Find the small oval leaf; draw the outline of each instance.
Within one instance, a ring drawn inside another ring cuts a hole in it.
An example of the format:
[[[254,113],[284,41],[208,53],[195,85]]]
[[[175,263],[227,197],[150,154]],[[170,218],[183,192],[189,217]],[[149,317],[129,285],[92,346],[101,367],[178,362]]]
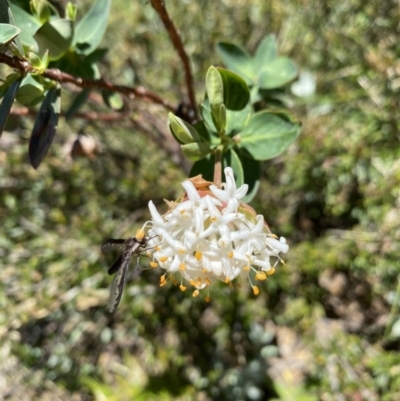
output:
[[[219,107],[223,103],[224,99],[224,90],[223,81],[221,76],[219,72],[215,67],[211,66],[207,71],[206,80],[206,90],[209,101],[211,107]]]
[[[96,2],[85,16],[79,22],[76,27],[73,44],[81,54],[89,54],[95,50],[100,43],[106,29],[111,4],[111,0],[97,0]]]
[[[180,144],[186,144],[196,142],[200,142],[201,140],[199,135],[195,128],[190,124],[186,122],[172,113],[169,113],[169,125],[171,132]]]
[[[248,102],[250,97],[250,93],[248,87],[246,83],[240,76],[233,72],[222,68],[218,68],[218,72],[219,72],[222,78],[223,82],[223,102],[225,106],[228,110],[242,110],[246,106]]]
[[[289,115],[282,113],[274,113],[263,111],[253,115],[246,126],[240,134],[238,147],[246,151],[250,156],[256,160],[267,160],[277,156],[287,149],[290,144],[296,139],[300,132],[301,128],[300,124],[292,119]]]
[[[21,40],[22,44],[28,48],[32,51],[36,52],[38,51],[38,47],[36,42],[33,38],[36,32],[41,26],[38,20],[21,8],[13,3],[9,3],[10,11],[12,11],[12,15],[16,26],[21,29],[21,34],[17,37]]]
[[[62,19],[56,19],[47,22],[37,31],[34,37],[39,47],[39,53],[44,54],[48,50],[50,60],[57,60],[63,56],[69,48],[72,42],[73,34],[73,26],[74,22],[72,20]]]
[[[208,155],[211,151],[209,145],[210,144],[199,142],[196,142],[192,143],[181,145],[182,150],[184,155],[189,159],[193,161],[196,161],[201,159]]]
[[[20,29],[12,25],[8,24],[4,24],[0,23],[0,45],[6,44],[7,43],[17,36],[21,31]]]
[[[256,72],[260,72],[264,67],[268,66],[271,62],[277,58],[277,45],[275,35],[268,35],[261,41],[255,53],[254,58],[254,63]]]
[[[42,96],[44,91],[43,85],[39,83],[36,79],[29,74],[22,80],[21,85],[18,91],[16,96],[16,100],[20,103],[24,105],[28,105],[32,103],[36,99]]]
[[[294,63],[288,58],[284,57],[281,57],[274,60],[263,68],[259,75],[258,84],[261,89],[273,89],[278,88],[292,81],[297,75],[297,69]]]
[[[29,144],[29,154],[31,165],[36,169],[38,168],[47,152],[53,140],[57,127],[61,103],[61,89],[59,87],[49,89],[40,109],[34,125]]]
[[[253,65],[252,59],[242,48],[231,43],[223,42],[219,42],[216,47],[217,51],[221,57],[227,68],[236,73],[240,75],[245,80],[246,84],[250,86],[254,84],[256,76]]]

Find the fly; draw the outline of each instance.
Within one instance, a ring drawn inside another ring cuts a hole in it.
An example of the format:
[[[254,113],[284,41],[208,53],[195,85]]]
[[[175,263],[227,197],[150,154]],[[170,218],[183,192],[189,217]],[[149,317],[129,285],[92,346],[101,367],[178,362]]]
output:
[[[101,250],[103,253],[107,253],[119,248],[122,249],[122,253],[114,263],[108,270],[108,274],[116,274],[111,286],[110,295],[108,306],[111,313],[114,312],[120,303],[125,283],[126,273],[131,259],[133,255],[139,255],[141,251],[147,244],[149,240],[147,237],[138,238],[136,237],[132,237],[127,239],[110,239],[105,241],[101,246]]]

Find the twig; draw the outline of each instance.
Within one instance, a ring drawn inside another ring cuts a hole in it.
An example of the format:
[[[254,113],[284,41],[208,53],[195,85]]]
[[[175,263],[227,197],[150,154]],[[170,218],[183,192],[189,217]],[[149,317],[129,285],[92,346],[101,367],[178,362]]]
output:
[[[100,89],[104,89],[123,94],[131,98],[135,97],[143,99],[162,106],[170,111],[175,111],[175,107],[168,102],[152,92],[147,90],[143,87],[129,87],[120,85],[116,85],[104,79],[90,80],[79,78],[63,72],[58,69],[48,69],[43,72],[42,76],[61,83],[71,83],[81,88]],[[23,73],[33,73],[37,72],[28,62],[15,56],[13,57],[7,55],[3,53],[0,53],[0,62],[8,65]]]
[[[126,114],[128,113],[99,113],[92,111],[88,112],[78,112],[74,114],[74,118],[79,118],[89,120],[94,120],[110,122],[116,121],[120,121],[125,118],[130,118],[132,113]],[[11,115],[18,116],[37,116],[37,110],[34,110],[27,107],[20,107],[18,108],[13,108],[10,113]],[[66,113],[61,112],[60,115],[64,117]]]
[[[173,22],[170,18],[165,8],[163,0],[151,0],[151,4],[160,17],[169,35],[171,40],[181,59],[184,67],[186,84],[189,100],[192,108],[197,118],[198,118],[197,107],[194,91],[193,79],[190,66],[190,62],[185,50],[180,36]]]

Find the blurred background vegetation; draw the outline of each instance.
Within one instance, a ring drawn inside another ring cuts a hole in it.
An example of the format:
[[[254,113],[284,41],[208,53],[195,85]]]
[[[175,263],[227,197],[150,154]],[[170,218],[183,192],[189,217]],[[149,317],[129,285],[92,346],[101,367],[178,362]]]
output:
[[[12,117],[0,142],[0,399],[15,400],[339,400],[400,400],[400,328],[398,279],[400,270],[400,201],[399,92],[400,86],[399,3],[393,0],[303,1],[190,0],[166,3],[191,57],[199,103],[204,92],[204,77],[209,65],[222,65],[214,49],[217,41],[232,41],[251,52],[266,34],[276,33],[281,53],[294,59],[302,73],[317,84],[314,95],[296,97],[288,86],[287,97],[291,111],[304,123],[301,136],[285,155],[265,163],[260,191],[251,205],[264,215],[273,232],[286,237],[290,246],[287,262],[265,285],[257,298],[247,286],[235,291],[223,285],[213,287],[210,304],[172,286],[159,287],[159,272],[146,270],[128,284],[118,312],[111,316],[106,309],[111,278],[105,273],[109,262],[100,253],[99,245],[107,237],[129,237],[148,216],[147,203],[151,198],[160,206],[163,199],[177,199],[185,173],[159,146],[125,120],[111,122],[83,119],[61,120],[53,146],[38,171],[28,166],[27,145],[33,121],[30,117]],[[114,83],[146,86],[178,106],[185,91],[182,66],[157,15],[147,1],[114,0],[103,46],[110,49],[100,66],[101,73]],[[70,158],[71,140],[76,133],[95,136],[102,149],[95,157]],[[166,122],[166,114],[151,104],[132,103],[133,115],[136,107]],[[101,106],[89,102],[84,110],[107,111]],[[82,12],[90,6],[89,1],[78,2]],[[63,90],[63,103],[68,105],[68,91]]]

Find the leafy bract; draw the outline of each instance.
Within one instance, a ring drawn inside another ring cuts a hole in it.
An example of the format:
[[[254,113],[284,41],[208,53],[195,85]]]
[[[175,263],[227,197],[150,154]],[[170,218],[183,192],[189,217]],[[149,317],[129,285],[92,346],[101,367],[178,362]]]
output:
[[[29,154],[31,165],[36,169],[37,169],[47,152],[53,140],[57,127],[61,103],[61,91],[59,86],[48,90],[45,98],[42,104],[36,119],[31,136],[29,146]]]
[[[270,159],[279,155],[296,139],[300,132],[300,124],[291,119],[289,115],[282,113],[274,113],[266,111],[262,111],[251,116],[247,125],[240,134],[239,148],[245,150],[253,159],[262,161]]]
[[[111,4],[111,0],[97,0],[96,2],[85,16],[79,22],[76,27],[73,44],[80,53],[87,55],[94,51],[100,43],[106,29]]]

